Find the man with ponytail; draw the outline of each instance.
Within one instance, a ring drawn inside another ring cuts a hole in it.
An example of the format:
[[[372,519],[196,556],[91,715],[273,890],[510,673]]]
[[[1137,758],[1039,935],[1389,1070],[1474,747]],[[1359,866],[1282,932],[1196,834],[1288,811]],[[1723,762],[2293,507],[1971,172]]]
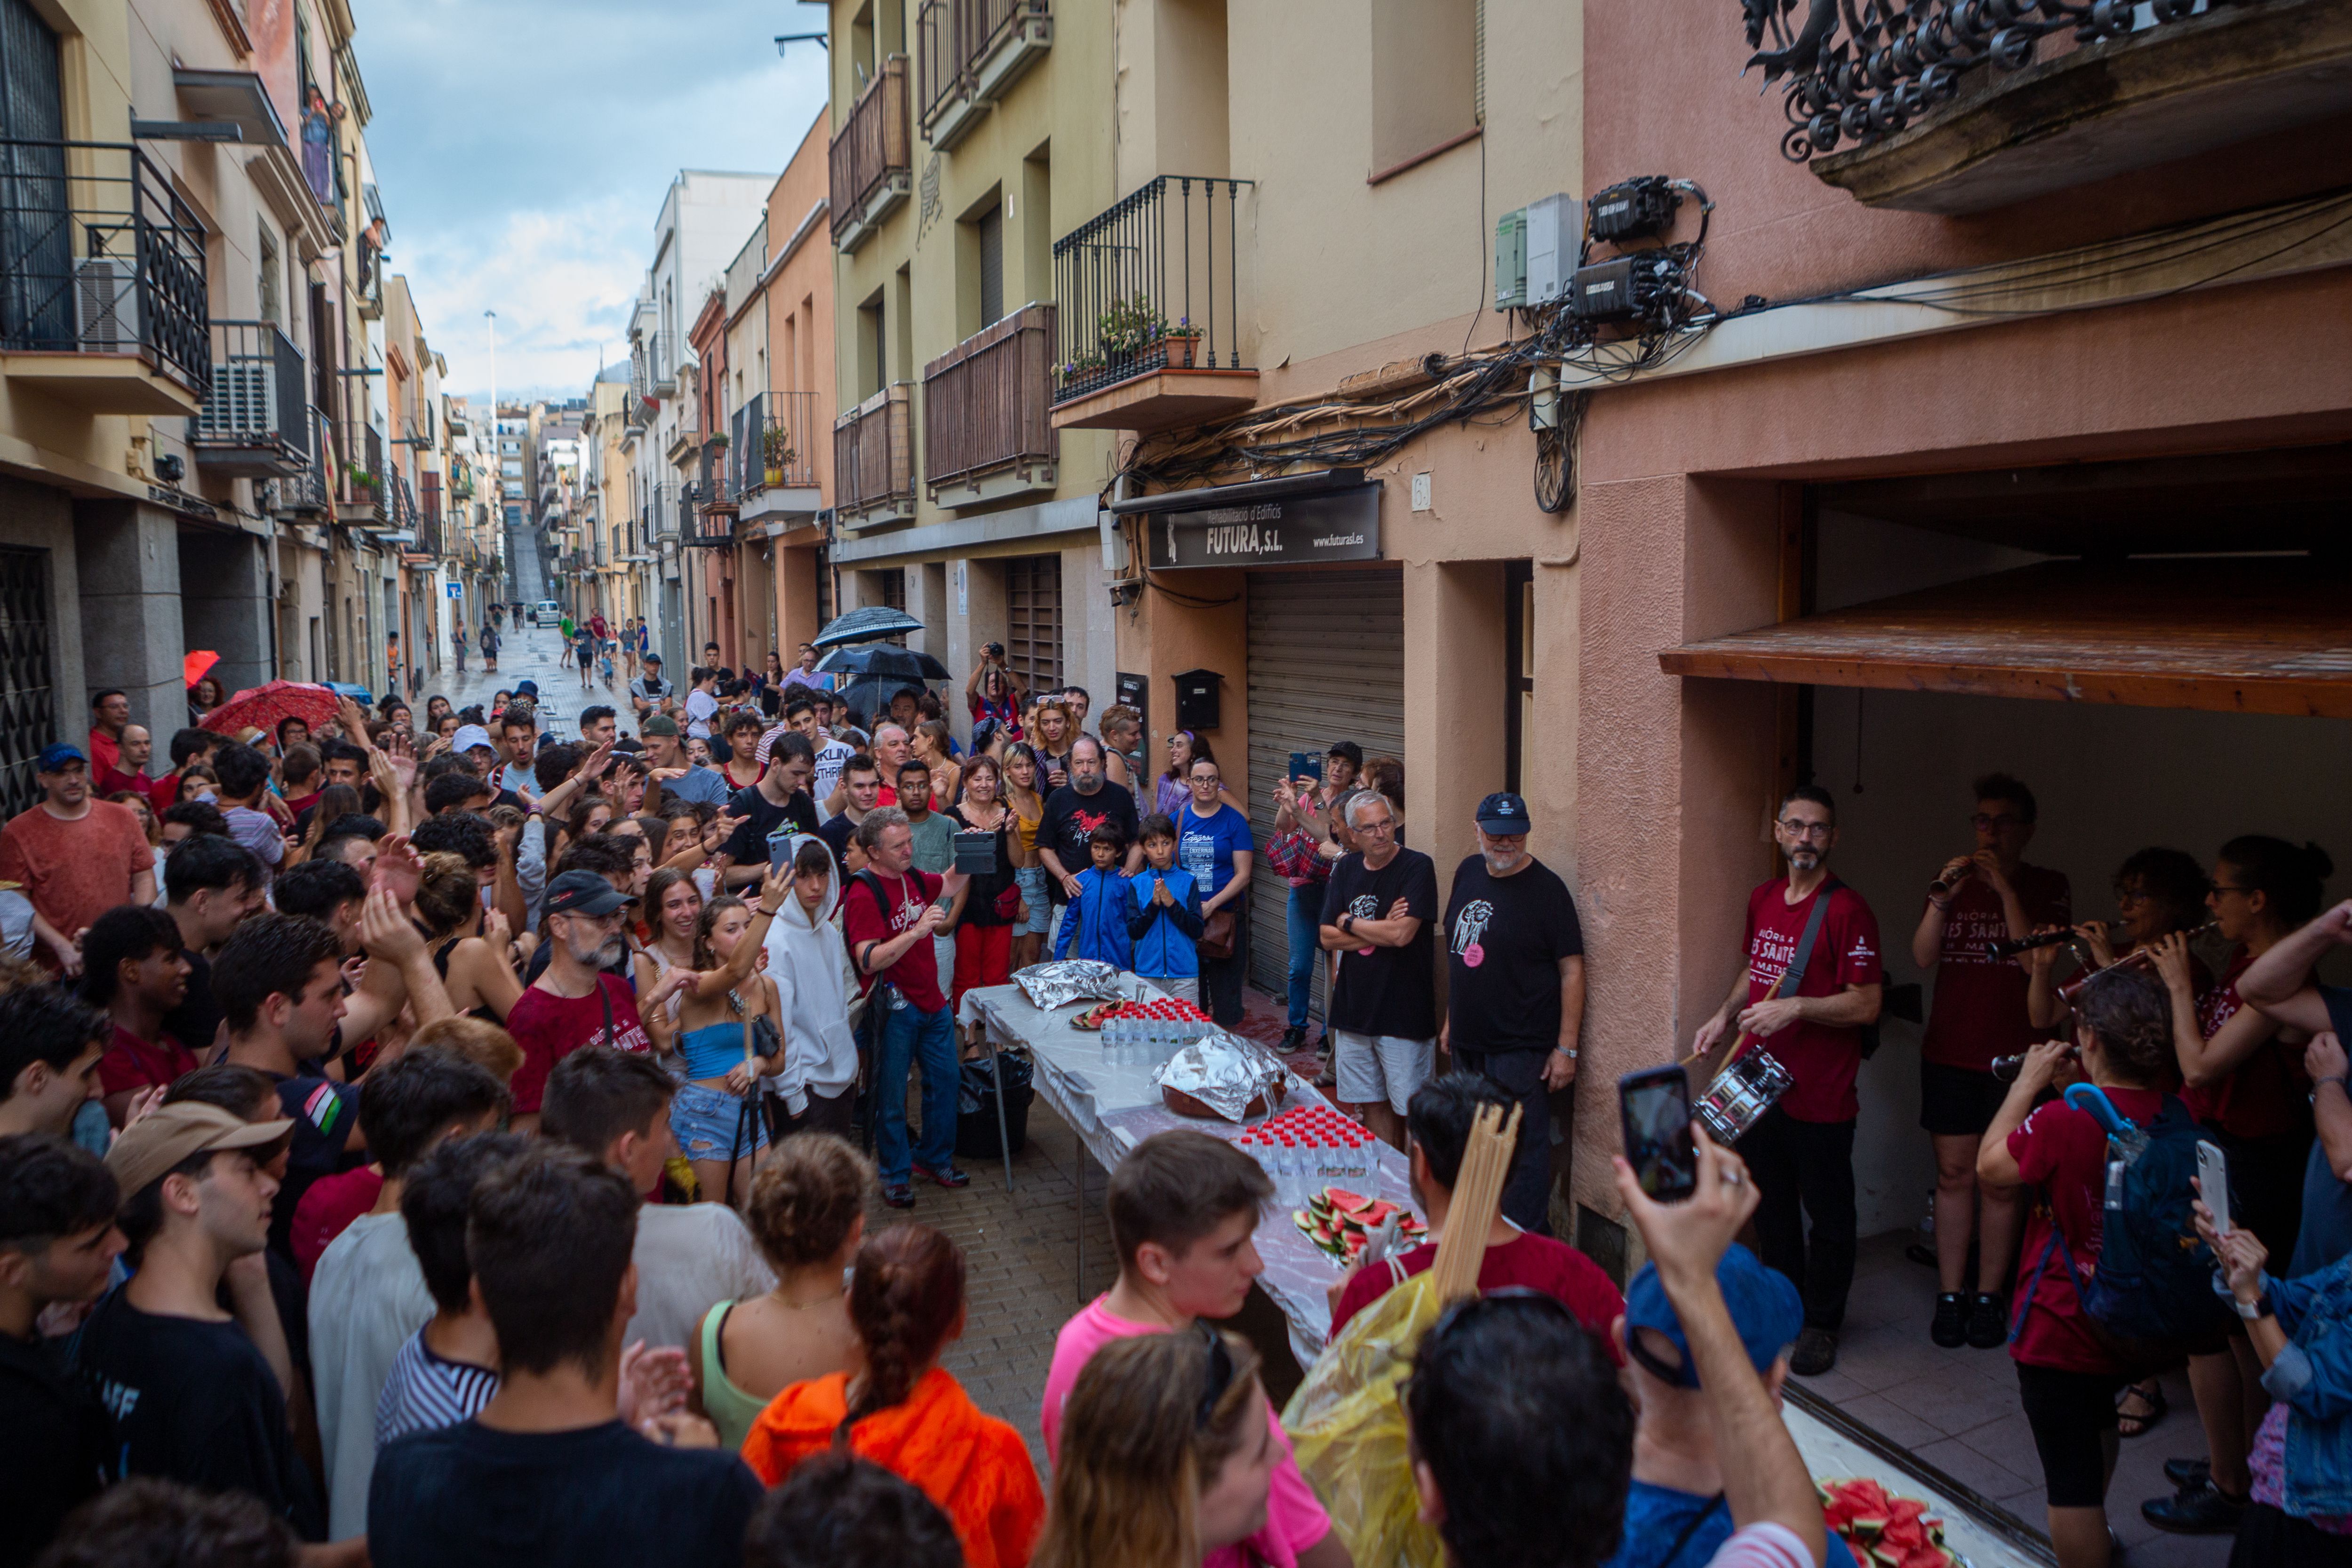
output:
[[[919,1487],[952,1521],[969,1568],[1025,1568],[1045,1511],[1044,1497],[1024,1440],[1011,1426],[980,1412],[954,1377],[935,1364],[940,1354],[962,1333],[965,1321],[965,1260],[955,1242],[928,1226],[898,1225],[867,1240],[857,1252],[848,1309],[866,1359],[861,1374],[837,1373],[784,1388],[754,1423],[743,1445],[742,1458],[772,1487],[787,1479],[804,1460],[839,1449],[873,1461]]]

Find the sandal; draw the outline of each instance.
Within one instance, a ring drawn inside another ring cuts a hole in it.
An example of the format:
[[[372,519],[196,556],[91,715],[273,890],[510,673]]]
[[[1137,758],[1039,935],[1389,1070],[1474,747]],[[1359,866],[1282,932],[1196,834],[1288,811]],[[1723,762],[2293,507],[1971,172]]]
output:
[[[2151,1378],[2144,1383],[2126,1385],[2116,1396],[2119,1436],[2127,1438],[2141,1436],[2160,1423],[2168,1411],[2168,1404],[2160,1383]],[[2127,1409],[2125,1403],[2137,1397],[2142,1407],[2138,1412]]]

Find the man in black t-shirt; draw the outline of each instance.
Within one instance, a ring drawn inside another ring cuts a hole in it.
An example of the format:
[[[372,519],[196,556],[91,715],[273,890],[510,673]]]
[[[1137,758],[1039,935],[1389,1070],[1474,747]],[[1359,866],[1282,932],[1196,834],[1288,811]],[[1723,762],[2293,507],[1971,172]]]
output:
[[[1071,782],[1052,791],[1046,800],[1035,843],[1047,873],[1048,888],[1057,904],[1076,894],[1079,874],[1090,866],[1089,841],[1094,831],[1107,822],[1119,827],[1129,846],[1123,870],[1129,875],[1140,869],[1143,857],[1133,796],[1123,787],[1108,781],[1101,742],[1091,737],[1079,736],[1067,757]]]
[[[650,1440],[618,1419],[615,1396],[623,1332],[636,1303],[631,1267],[640,1199],[626,1177],[585,1152],[542,1141],[474,1189],[466,1236],[475,1287],[495,1329],[502,1377],[498,1392],[472,1419],[397,1438],[379,1452],[371,1483],[366,1542],[375,1568],[499,1568],[520,1562],[560,1563],[565,1568],[736,1568],[761,1484],[705,1419],[682,1411],[646,1419],[661,1440]]]
[[[114,1227],[118,1186],[95,1155],[61,1137],[40,1133],[0,1136],[0,1568],[22,1568],[41,1552],[65,1515],[101,1488],[110,1453],[108,1423],[101,1408],[36,1327],[40,1313],[53,1304],[87,1302],[101,1293],[123,1241]]]
[[[211,1491],[251,1492],[307,1541],[323,1541],[326,1523],[314,1484],[293,1445],[279,1375],[249,1334],[247,1324],[274,1322],[277,1309],[262,1270],[231,1272],[233,1263],[263,1250],[278,1184],[264,1168],[292,1128],[287,1120],[250,1123],[219,1106],[190,1101],[163,1107],[123,1130],[105,1160],[125,1196],[117,1223],[137,1265],[128,1283],[103,1299],[75,1338],[74,1365],[113,1417],[116,1477],[155,1476]],[[226,1280],[234,1312],[223,1312],[216,1300]]]
[[[793,835],[818,833],[819,826],[815,807],[806,787],[814,771],[814,747],[805,737],[788,731],[774,740],[766,769],[757,784],[736,791],[726,808],[728,814],[744,819],[725,846],[731,862],[724,879],[730,888],[758,884],[769,870],[771,840],[788,841]]]
[[[1465,1069],[1487,1075],[1514,1095],[1523,1109],[1517,1153],[1501,1199],[1505,1218],[1526,1230],[1548,1235],[1550,1179],[1549,1094],[1568,1088],[1575,1078],[1584,989],[1580,925],[1572,894],[1559,876],[1527,852],[1527,803],[1516,793],[1496,792],[1480,801],[1475,820],[1480,852],[1465,860],[1454,874],[1444,926],[1447,943],[1448,1003],[1441,1041]]]
[[[200,1055],[214,1046],[221,1014],[211,988],[210,956],[245,917],[262,906],[267,881],[266,870],[253,853],[232,840],[211,834],[195,834],[173,846],[164,862],[164,878],[169,895],[167,909],[180,930],[184,952],[191,966],[187,993],[179,1007],[163,1016],[164,1030]],[[176,884],[170,880],[175,871],[181,879]]]
[[[824,822],[817,834],[833,852],[844,883],[866,866],[866,857],[856,839],[856,828],[867,813],[878,808],[882,781],[877,759],[863,752],[855,754],[843,767],[839,787],[844,797],[843,810]]]
[[[1361,848],[1337,862],[1326,889],[1320,928],[1321,948],[1339,954],[1337,983],[1328,1010],[1338,1096],[1387,1142],[1403,1148],[1403,1119],[1411,1095],[1433,1072],[1438,1029],[1434,999],[1433,925],[1440,914],[1433,864],[1427,855],[1398,845],[1392,807],[1377,792],[1361,791],[1348,802],[1348,826]]]

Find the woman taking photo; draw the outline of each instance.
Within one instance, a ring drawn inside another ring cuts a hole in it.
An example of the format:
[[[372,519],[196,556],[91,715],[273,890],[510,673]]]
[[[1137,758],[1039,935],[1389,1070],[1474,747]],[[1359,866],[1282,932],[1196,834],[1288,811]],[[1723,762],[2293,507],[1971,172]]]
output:
[[[946,811],[961,800],[962,767],[950,755],[951,738],[947,726],[942,720],[932,719],[920,722],[910,733],[912,756],[929,768],[932,783],[931,800],[933,809]]]
[[[985,646],[982,661],[967,683],[968,707],[974,725],[993,719],[1013,739],[1022,738],[1020,710],[1023,688],[1005,663],[1002,643],[991,643]]]
[[[1004,748],[999,780],[1002,797],[1013,817],[1021,850],[1015,873],[1024,909],[1024,919],[1013,927],[1010,965],[1016,970],[1037,961],[1046,933],[1051,913],[1045,871],[1036,854],[1036,835],[1044,812],[1043,794],[1037,787],[1037,764],[1034,753],[1026,743],[1014,742]]]
[[[1217,764],[1206,756],[1194,758],[1188,775],[1191,797],[1175,820],[1178,831],[1178,861],[1205,892],[1200,909],[1205,925],[1199,950],[1200,980],[1204,1006],[1220,1027],[1234,1028],[1243,1019],[1242,983],[1247,961],[1247,900],[1254,860],[1253,841],[1246,815],[1225,802]],[[1225,948],[1222,957],[1209,951],[1213,943]]]
[[[1245,1341],[1202,1322],[1192,1331],[1134,1335],[1108,1343],[1087,1361],[1065,1406],[1049,1525],[1033,1561],[1036,1568],[1197,1568],[1210,1553],[1239,1546],[1265,1528],[1270,1479],[1281,1454],[1274,1440],[1255,1353]]]
[[[1034,720],[1034,749],[1039,772],[1037,790],[1043,796],[1069,783],[1068,756],[1075,740],[1075,729],[1067,707],[1057,698],[1049,698],[1037,704]]]
[[[658,1047],[667,1032],[668,1048],[681,1059],[683,1080],[671,1104],[671,1128],[706,1199],[740,1205],[769,1138],[756,1103],[759,1078],[782,1070],[782,1016],[776,987],[754,969],[770,924],[792,892],[789,872],[772,869],[762,881],[756,907],[729,894],[706,902],[696,923],[692,967],[673,967],[666,971],[640,1008]],[[675,1028],[654,1023],[667,1014],[667,1000],[677,996]],[[762,1019],[773,1054],[758,1054]]]
[[[772,1488],[803,1460],[841,1446],[919,1486],[953,1521],[968,1568],[1021,1568],[1031,1561],[1045,1501],[1024,1442],[1012,1426],[981,1412],[951,1375],[935,1365],[941,1352],[961,1335],[965,1322],[965,1260],[956,1243],[929,1227],[903,1223],[866,1240],[856,1254],[847,1308],[866,1364],[856,1373],[837,1372],[788,1387],[757,1417],[743,1446],[742,1459]]]
[[[989,873],[973,877],[963,904],[956,942],[951,1001],[958,1005],[971,988],[1008,983],[1012,973],[1014,933],[1026,925],[1025,893],[1019,880],[1019,870],[1034,857],[1023,849],[1019,820],[999,798],[1003,777],[997,761],[982,754],[971,759],[963,770],[965,801],[950,811],[961,831],[989,832],[994,839],[994,866]]]
[[[753,1178],[745,1211],[746,1223],[778,1280],[772,1291],[758,1298],[717,1302],[700,1322],[688,1357],[694,1406],[711,1419],[725,1448],[740,1451],[753,1422],[776,1395],[791,1385],[863,1368],[863,1354],[849,1315],[844,1279],[864,1239],[866,1208],[874,1193],[874,1167],[847,1143],[831,1134],[814,1134],[787,1139]]]
[[[463,856],[438,852],[425,856],[413,908],[456,1013],[500,1025],[522,993],[512,961],[506,916],[495,911],[486,911],[479,899],[480,884]]]

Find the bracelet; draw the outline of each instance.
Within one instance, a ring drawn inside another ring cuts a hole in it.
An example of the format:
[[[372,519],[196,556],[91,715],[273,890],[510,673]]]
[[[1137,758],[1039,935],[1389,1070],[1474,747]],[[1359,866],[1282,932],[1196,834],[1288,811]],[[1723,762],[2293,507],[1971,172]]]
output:
[[[757,914],[772,918],[780,914],[780,910],[767,908],[763,905],[755,906]]]
[[[2240,1317],[2249,1322],[2256,1321],[2263,1317],[2272,1315],[2273,1311],[2266,1290],[2252,1303],[2245,1302],[2231,1295],[2231,1304]]]
[[[2309,1096],[2310,1103],[2315,1104],[2319,1089],[2326,1084],[2333,1083],[2345,1091],[2348,1097],[2352,1097],[2352,1079],[2345,1075],[2335,1075],[2315,1080]]]

